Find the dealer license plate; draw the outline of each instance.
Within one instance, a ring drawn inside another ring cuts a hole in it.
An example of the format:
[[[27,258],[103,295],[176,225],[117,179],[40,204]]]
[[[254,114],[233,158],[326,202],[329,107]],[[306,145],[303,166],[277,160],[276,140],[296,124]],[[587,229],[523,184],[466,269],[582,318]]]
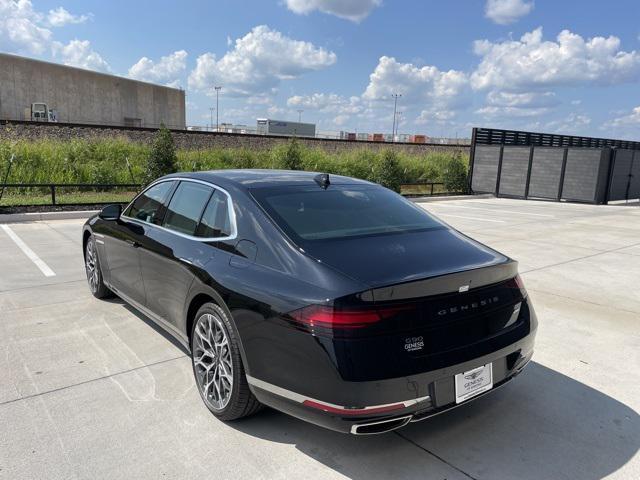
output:
[[[455,375],[455,389],[456,403],[460,403],[491,389],[493,385],[492,368],[492,363],[487,364],[459,374]]]

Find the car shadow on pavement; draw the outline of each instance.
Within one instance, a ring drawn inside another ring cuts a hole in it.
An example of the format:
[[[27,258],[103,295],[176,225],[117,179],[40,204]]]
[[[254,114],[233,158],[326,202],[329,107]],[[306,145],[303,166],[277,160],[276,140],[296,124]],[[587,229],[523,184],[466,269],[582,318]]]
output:
[[[154,321],[149,318],[143,313],[127,303],[118,297],[114,297],[105,299],[104,301],[121,306],[141,320],[156,332],[162,336],[187,356],[191,355],[190,354],[189,350],[174,337],[168,333]]]
[[[253,417],[228,424],[243,432],[266,440],[291,444],[308,456],[350,478],[444,478],[448,470],[449,478],[498,479],[570,479],[591,480],[600,479],[620,469],[636,455],[640,447],[640,416],[632,409],[611,397],[533,361],[518,378],[496,391],[458,408],[391,433],[381,435],[356,437],[326,430],[269,409]],[[439,469],[443,467],[449,468],[443,474]]]

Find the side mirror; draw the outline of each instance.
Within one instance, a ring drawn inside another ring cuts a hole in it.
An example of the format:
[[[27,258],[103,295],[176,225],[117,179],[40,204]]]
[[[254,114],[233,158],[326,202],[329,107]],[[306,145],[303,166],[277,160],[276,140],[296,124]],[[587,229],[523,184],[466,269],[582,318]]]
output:
[[[99,214],[99,218],[111,221],[118,220],[120,217],[122,209],[121,205],[117,204],[111,204],[113,205],[108,205],[103,208]]]

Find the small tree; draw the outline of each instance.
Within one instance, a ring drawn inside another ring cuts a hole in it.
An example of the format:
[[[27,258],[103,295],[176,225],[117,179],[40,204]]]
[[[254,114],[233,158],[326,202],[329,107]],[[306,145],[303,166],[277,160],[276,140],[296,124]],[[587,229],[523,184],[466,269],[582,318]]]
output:
[[[283,168],[289,170],[303,170],[302,152],[300,144],[296,138],[292,138],[287,145],[284,151],[280,162]]]
[[[175,148],[171,133],[163,124],[155,136],[147,162],[145,176],[145,183],[149,183],[157,178],[177,171],[176,165],[177,159]]]
[[[468,170],[467,166],[458,153],[447,162],[443,175],[443,183],[448,192],[455,192],[466,193],[468,189]]]
[[[382,155],[382,157],[377,178],[378,183],[400,194],[400,188],[403,176],[403,172],[396,153],[390,150],[385,150]]]

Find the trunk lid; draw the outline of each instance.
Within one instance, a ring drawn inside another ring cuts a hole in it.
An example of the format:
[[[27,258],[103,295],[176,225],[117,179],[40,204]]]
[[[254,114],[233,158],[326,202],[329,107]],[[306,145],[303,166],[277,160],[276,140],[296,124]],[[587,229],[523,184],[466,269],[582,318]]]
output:
[[[307,253],[323,263],[354,279],[376,288],[436,277],[456,272],[470,271],[492,267],[511,262],[507,257],[469,238],[457,231],[445,228],[438,228],[424,231],[353,238],[335,239],[325,242],[310,242],[304,247]],[[473,276],[467,275],[472,282]]]

